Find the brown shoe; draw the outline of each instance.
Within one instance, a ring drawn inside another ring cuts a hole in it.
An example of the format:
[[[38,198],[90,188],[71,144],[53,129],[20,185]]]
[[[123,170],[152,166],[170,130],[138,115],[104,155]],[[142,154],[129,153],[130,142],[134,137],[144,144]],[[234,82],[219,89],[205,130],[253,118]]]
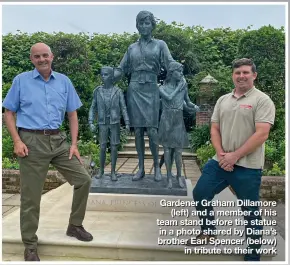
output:
[[[77,226],[70,224],[69,223],[66,234],[69,236],[74,237],[81,241],[91,241],[93,240],[93,236],[88,232],[85,230],[83,226]]]
[[[207,245],[210,241],[211,238],[214,238],[215,240],[216,236],[214,235],[207,235],[200,233],[202,234],[197,235],[195,239],[193,238],[189,239],[186,244],[186,246],[194,246]]]
[[[40,261],[39,257],[37,253],[37,249],[33,249],[25,248],[24,255],[24,260],[27,261]]]

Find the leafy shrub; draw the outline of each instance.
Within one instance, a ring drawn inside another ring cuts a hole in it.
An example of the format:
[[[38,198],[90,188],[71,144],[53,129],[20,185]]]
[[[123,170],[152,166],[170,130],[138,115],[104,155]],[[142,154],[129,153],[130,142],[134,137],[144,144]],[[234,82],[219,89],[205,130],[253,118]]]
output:
[[[212,158],[215,154],[215,151],[211,143],[204,145],[197,149],[196,154],[197,152],[197,158],[201,168],[203,168],[207,161]]]
[[[267,160],[272,162],[276,160],[275,159],[277,154],[277,149],[274,142],[270,141],[267,141],[265,144],[265,156]]]
[[[19,169],[19,165],[17,159],[10,159],[6,157],[2,157],[2,168],[5,169]]]
[[[279,163],[274,163],[272,168],[268,170],[263,170],[263,175],[266,176],[285,176],[285,170],[281,169],[278,164]]]
[[[7,159],[11,159],[15,158],[14,155],[14,146],[12,138],[9,133],[6,127],[3,126],[2,129],[2,157],[9,158]]]
[[[127,142],[127,139],[128,133],[126,129],[127,128],[121,127],[120,134],[120,143],[118,147],[118,150],[122,150],[124,146],[124,144],[128,143]]]
[[[203,126],[198,126],[191,131],[189,139],[190,141],[190,146],[193,151],[195,151],[199,148],[204,145],[208,142],[210,141],[210,126],[208,125],[201,125]]]
[[[270,162],[270,169],[276,161],[281,169],[285,169],[285,32],[284,28],[277,29],[269,25],[256,30],[250,28],[234,30],[230,28],[224,28],[206,29],[200,26],[188,27],[174,22],[170,25],[162,21],[158,21],[154,34],[156,38],[164,40],[167,44],[174,59],[184,64],[184,74],[188,83],[189,95],[192,101],[196,102],[199,92],[200,80],[209,73],[219,81],[211,96],[214,102],[220,95],[228,92],[232,89],[231,70],[232,59],[245,57],[253,58],[259,73],[256,82],[256,87],[270,96],[276,105],[276,114],[275,123],[268,138],[271,142],[266,148],[266,157]],[[32,70],[33,66],[29,60],[29,53],[31,45],[38,42],[44,42],[51,46],[54,56],[53,69],[67,75],[72,81],[84,105],[78,110],[79,124],[79,137],[83,142],[92,141],[93,137],[88,129],[88,114],[94,88],[101,83],[99,74],[100,68],[104,65],[118,66],[129,45],[138,39],[138,34],[97,34],[89,35],[84,33],[76,34],[67,34],[62,32],[50,34],[43,32],[31,34],[20,32],[2,36],[2,97],[4,98],[15,76],[24,71]],[[194,128],[190,135],[191,148],[195,151],[210,140],[209,125]],[[3,135],[3,157],[13,158],[12,142]],[[124,78],[116,84],[125,91],[128,86],[128,80]],[[158,78],[160,84],[164,79],[166,71],[162,70]],[[62,128],[69,132],[68,119],[66,118]],[[121,131],[121,142],[120,147],[121,149],[125,139]]]
[[[10,88],[12,84],[13,83],[5,83],[7,84],[3,84],[2,89],[2,98],[3,100],[6,96],[8,92],[8,91]]]
[[[78,148],[81,156],[86,156],[90,155],[92,159],[96,164],[96,168],[100,166],[100,158],[99,160],[100,154],[100,146],[93,141],[81,141],[81,139],[78,143]],[[106,153],[106,162],[107,164],[110,160],[110,157],[108,153]]]
[[[281,168],[281,170],[285,170],[285,139],[279,142],[275,142],[270,140],[266,141],[265,148],[265,160],[270,166],[271,168],[276,163],[279,168]]]

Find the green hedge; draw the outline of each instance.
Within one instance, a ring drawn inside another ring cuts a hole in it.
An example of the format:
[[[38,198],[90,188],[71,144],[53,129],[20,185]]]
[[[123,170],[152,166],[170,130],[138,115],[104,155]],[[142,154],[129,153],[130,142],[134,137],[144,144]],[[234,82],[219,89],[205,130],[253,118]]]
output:
[[[278,110],[284,110],[285,80],[285,37],[284,28],[276,29],[271,26],[266,26],[254,31],[250,28],[233,30],[228,28],[205,29],[199,26],[187,27],[181,24],[173,23],[169,25],[162,21],[159,21],[153,33],[154,37],[166,41],[174,59],[184,64],[184,73],[189,86],[189,96],[194,103],[199,93],[199,81],[209,73],[216,78],[219,82],[212,95],[213,100],[217,100],[219,96],[228,92],[233,88],[231,77],[231,63],[234,58],[249,56],[257,63],[258,73],[257,87],[271,96]],[[15,34],[9,34],[2,36],[2,52],[3,56],[2,65],[2,97],[4,98],[15,76],[24,71],[32,70],[33,66],[29,59],[30,47],[37,42],[45,42],[50,46],[54,54],[53,69],[67,75],[72,81],[83,103],[83,107],[78,112],[80,124],[80,138],[85,141],[93,139],[87,123],[89,109],[92,99],[93,88],[101,84],[99,73],[101,67],[105,65],[118,66],[129,45],[138,39],[138,35],[126,33],[120,34],[97,34],[89,35],[84,33],[76,34],[69,34],[61,32],[50,34],[43,32],[30,34],[19,32]],[[129,83],[124,78],[117,84],[125,91]],[[162,70],[158,82],[163,83],[166,73]],[[65,130],[68,131],[68,122],[66,117],[64,125]],[[283,119],[285,114],[281,113],[278,119]],[[193,125],[188,123],[188,127]]]
[[[228,28],[205,29],[199,26],[187,27],[178,23],[167,24],[160,20],[153,34],[155,38],[164,40],[168,45],[174,59],[184,64],[184,74],[189,86],[189,96],[194,103],[199,93],[199,81],[209,73],[219,81],[212,94],[213,102],[222,95],[231,91],[233,87],[231,75],[231,63],[235,58],[248,57],[253,59],[257,65],[258,75],[256,87],[269,95],[274,101],[276,108],[276,115],[275,124],[270,133],[268,149],[273,153],[266,158],[271,159],[270,163],[276,163],[283,170],[285,166],[285,44],[285,35],[284,28],[277,29],[269,25],[253,31],[251,27],[235,30]],[[138,39],[138,35],[126,33],[120,34],[97,34],[89,35],[84,33],[76,34],[69,34],[61,32],[50,34],[43,32],[30,34],[19,32],[15,34],[9,34],[2,36],[2,97],[5,97],[14,77],[21,72],[32,70],[33,66],[29,59],[30,47],[37,42],[45,42],[50,46],[54,54],[53,69],[67,75],[72,81],[83,103],[83,107],[78,111],[79,123],[79,137],[83,144],[94,140],[90,131],[87,122],[89,108],[91,104],[93,88],[101,84],[99,73],[103,65],[117,66],[130,44]],[[209,140],[208,128],[197,128],[191,135],[192,148],[196,150]],[[3,158],[13,159],[10,140],[4,137],[3,142]],[[123,78],[117,85],[125,91],[129,83]],[[161,84],[164,80],[166,72],[162,70],[158,79]],[[69,132],[68,119],[66,118],[62,128]],[[187,127],[192,127],[192,122],[188,121]]]

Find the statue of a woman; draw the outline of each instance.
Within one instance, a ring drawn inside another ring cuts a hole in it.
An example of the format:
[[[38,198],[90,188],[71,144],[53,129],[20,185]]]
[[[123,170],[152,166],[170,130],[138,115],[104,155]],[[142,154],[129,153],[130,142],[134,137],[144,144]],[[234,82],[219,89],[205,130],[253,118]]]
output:
[[[152,38],[152,30],[155,28],[156,24],[153,14],[147,11],[140,11],[136,18],[136,26],[140,34],[140,39],[129,46],[119,66],[119,72],[115,71],[115,78],[118,79],[122,73],[130,77],[130,83],[127,92],[127,105],[130,122],[130,126],[135,128],[135,140],[139,163],[139,171],[133,176],[133,180],[139,180],[144,177],[145,173],[144,166],[144,156],[145,150],[144,131],[146,127],[149,139],[149,143],[154,162],[154,179],[159,182],[162,178],[158,158],[159,147],[158,138],[158,127],[160,100],[159,89],[157,83],[157,77],[161,68],[167,69],[169,64],[173,59],[165,41]]]

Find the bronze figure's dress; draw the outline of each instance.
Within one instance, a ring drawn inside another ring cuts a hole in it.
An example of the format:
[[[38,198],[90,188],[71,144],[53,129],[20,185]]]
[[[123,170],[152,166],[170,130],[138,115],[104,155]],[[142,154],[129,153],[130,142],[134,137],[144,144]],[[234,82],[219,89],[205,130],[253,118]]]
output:
[[[127,105],[129,118],[131,127],[153,127],[158,128],[160,100],[159,89],[157,85],[157,77],[160,71],[161,67],[167,69],[168,64],[173,60],[167,45],[164,41],[152,38],[144,46],[138,41],[130,45],[119,66],[126,75],[131,75],[130,83],[127,92]]]
[[[184,98],[186,91],[184,88],[183,90],[178,92],[174,98],[170,101],[162,97],[162,112],[160,121],[158,134],[159,136],[159,144],[165,147],[170,148],[181,148],[188,147],[189,143],[183,118],[183,104]],[[175,88],[164,85],[163,88],[167,94],[171,94]]]

